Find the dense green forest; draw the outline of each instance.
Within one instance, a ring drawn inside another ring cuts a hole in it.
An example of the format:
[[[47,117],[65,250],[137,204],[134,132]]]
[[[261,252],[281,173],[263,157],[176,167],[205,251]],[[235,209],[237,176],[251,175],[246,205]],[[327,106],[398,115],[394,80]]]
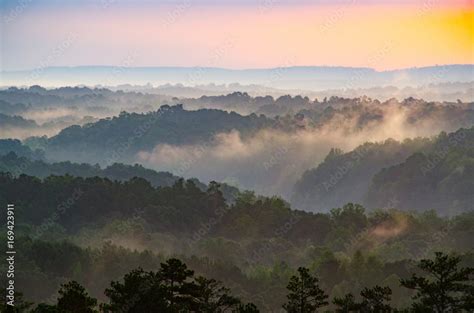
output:
[[[290,133],[303,129],[312,130],[331,128],[342,130],[348,133],[356,133],[385,123],[391,110],[411,110],[405,118],[408,127],[428,121],[439,124],[440,129],[456,129],[463,126],[471,126],[474,121],[474,110],[464,106],[445,106],[414,100],[408,100],[402,103],[392,102],[381,105],[378,101],[355,99],[343,99],[335,98],[334,104],[346,100],[349,104],[339,109],[325,103],[316,105],[308,110],[296,110],[290,114],[273,117],[268,117],[262,114],[241,115],[234,112],[228,112],[216,109],[185,110],[181,104],[172,106],[164,105],[157,111],[142,114],[122,112],[116,117],[104,119],[81,126],[76,125],[66,128],[49,140],[46,151],[50,158],[60,160],[66,157],[61,155],[70,151],[70,160],[86,161],[90,162],[92,154],[98,160],[102,160],[104,156],[126,147],[126,152],[119,156],[124,160],[140,150],[150,150],[158,144],[167,144],[182,145],[211,140],[214,135],[234,130],[239,132],[245,139],[260,130],[278,130]],[[290,98],[290,103],[299,99]]]
[[[149,181],[154,187],[163,186],[171,186],[180,178],[167,172],[157,172],[153,170],[145,168],[139,164],[131,165],[127,165],[119,163],[115,163],[102,169],[98,164],[92,165],[85,163],[80,164],[67,161],[54,163],[48,163],[42,160],[35,160],[25,157],[20,157],[14,151],[4,155],[0,155],[0,171],[13,173],[15,175],[25,174],[41,178],[44,178],[51,175],[70,175],[84,177],[95,177],[95,176],[108,178],[111,180],[117,180],[122,181],[137,177],[143,178]]]
[[[295,185],[291,202],[294,207],[315,212],[342,206],[349,202],[357,202],[370,209],[395,207],[404,210],[416,210],[420,211],[432,209],[443,215],[453,215],[472,209],[472,175],[473,167],[474,127],[450,133],[443,132],[433,138],[421,138],[407,139],[401,142],[390,139],[377,143],[366,143],[347,153],[339,149],[333,149],[317,167],[306,171]],[[154,186],[170,186],[179,179],[171,173],[148,169],[138,164],[132,165],[113,163],[106,167],[81,163],[73,163],[69,161],[52,163],[47,161],[41,148],[46,143],[39,138],[27,140],[23,143],[18,140],[0,140],[0,171],[30,175],[42,178],[51,175],[70,175],[84,177],[92,177],[97,176],[122,181],[137,177],[146,179]],[[221,188],[227,200],[233,201],[237,189],[227,184],[222,184]],[[205,189],[205,185],[198,180],[193,179],[200,189]]]
[[[434,209],[443,214],[453,215],[460,212],[472,210],[472,178],[474,167],[474,128],[462,129],[448,134],[444,132],[430,139],[426,138],[407,139],[402,142],[390,140],[380,143],[366,143],[347,153],[343,152],[339,149],[333,149],[316,169],[307,170],[295,186],[295,193],[291,203],[301,208],[311,209],[316,202],[318,210],[342,205],[350,201],[358,202],[370,208],[396,207],[405,210],[422,210]]]
[[[119,280],[110,282],[103,294],[104,303],[91,296],[81,284],[74,280],[61,284],[57,295],[51,298],[49,302],[36,304],[24,300],[23,294],[16,292],[16,307],[6,305],[8,297],[0,302],[0,312],[62,313],[77,312],[127,312],[131,313],[152,312],[163,313],[186,312],[200,312],[219,313],[223,312],[246,313],[260,313],[258,306],[253,303],[246,303],[238,296],[233,295],[231,289],[224,286],[220,281],[197,274],[179,259],[171,258],[164,262],[152,261],[160,264],[157,271],[148,271],[140,267],[127,273]],[[334,296],[330,302],[329,296],[322,287],[318,277],[309,269],[303,266],[291,272],[286,287],[286,301],[280,298],[284,312],[318,312],[325,308],[324,312],[406,312],[434,312],[438,313],[453,312],[471,312],[474,307],[474,286],[472,285],[473,267],[464,267],[460,256],[436,252],[433,259],[421,259],[412,269],[413,273],[399,280],[400,286],[404,288],[403,296],[412,298],[404,308],[394,308],[392,298],[395,294],[389,286],[375,285],[361,289],[360,296],[349,292],[341,296]],[[258,284],[255,280],[250,283]]]
[[[474,0],[0,0],[0,243],[4,248],[0,264],[0,313],[474,313]]]
[[[472,179],[474,175],[474,147],[468,148],[450,148],[444,152],[425,154],[419,153],[412,155],[405,162],[383,170],[375,176],[368,194],[368,202],[372,207],[381,205],[383,199],[397,197],[397,207],[401,209],[409,209],[416,208],[420,210],[433,209],[451,215],[471,209],[474,202],[474,187]],[[425,169],[420,172],[420,168]]]
[[[154,108],[149,103],[158,103],[164,100],[169,101],[171,97],[135,92],[123,92],[119,91],[115,92],[111,90],[103,88],[73,87],[63,87],[52,89],[47,89],[40,86],[31,86],[27,88],[19,88],[13,87],[0,91],[0,113],[12,115],[20,115],[32,110],[56,108],[67,108],[78,112],[85,107],[88,109],[88,113],[117,112],[122,108],[126,107],[130,109],[145,109],[149,111]]]
[[[35,122],[35,121],[25,119],[20,116],[11,116],[1,113],[0,114],[0,125],[2,125],[2,127],[17,127],[28,128],[33,128],[38,126]]]
[[[92,165],[85,163],[73,163],[68,161],[52,163],[49,163],[43,160],[41,150],[34,152],[27,146],[16,143],[12,145],[9,140],[0,140],[0,172],[8,172],[16,176],[24,174],[41,178],[45,178],[52,175],[60,176],[65,175],[69,175],[81,177],[102,177],[107,178],[113,181],[126,181],[136,177],[145,179],[151,183],[154,187],[167,186],[171,186],[181,178],[168,172],[158,172],[154,170],[146,168],[139,164],[130,165],[119,163],[115,163],[102,169],[98,164]],[[235,187],[222,183],[220,189],[227,201],[232,202],[239,190]],[[194,177],[192,180],[200,190],[206,190],[207,186]],[[2,151],[8,151],[10,145],[14,147],[9,153],[2,155]],[[34,158],[22,157],[18,156],[15,152]]]
[[[95,123],[86,124],[82,127],[77,125],[66,128],[48,141],[46,153],[49,158],[58,160],[65,159],[85,161],[99,161],[103,164],[107,159],[126,160],[141,150],[150,150],[158,144],[163,143],[182,145],[203,141],[208,141],[219,132],[228,132],[232,130],[237,130],[244,136],[249,135],[261,128],[270,127],[276,123],[272,120],[262,115],[258,116],[254,114],[247,116],[242,116],[234,112],[229,113],[224,111],[218,110],[203,109],[195,111],[188,111],[183,109],[182,105],[169,106],[164,104],[159,110],[144,114],[122,112],[119,116],[103,119]]]
[[[29,146],[23,143],[17,139],[0,139],[0,155],[3,156],[8,154],[13,153],[17,156],[27,158],[31,160],[44,160],[44,151],[41,149],[33,149]]]
[[[0,91],[0,131],[15,127],[26,130],[67,124],[52,136],[14,137],[26,139],[0,139],[0,206],[15,203],[16,294],[17,308],[13,310],[0,303],[1,312],[67,313],[118,312],[210,312],[381,312],[473,312],[473,290],[474,184],[474,116],[473,103],[438,103],[410,98],[400,101],[393,99],[382,102],[365,97],[351,99],[335,97],[311,100],[304,96],[254,97],[242,92],[191,99],[180,99],[142,93],[82,87],[50,89],[35,86],[25,89],[11,88]],[[398,135],[398,140],[373,135],[400,120],[395,129],[408,128],[412,131]],[[170,152],[155,159],[139,158],[142,153],[154,154],[164,144]],[[269,187],[265,193],[248,185]],[[197,146],[201,154],[185,153]],[[5,272],[9,266],[2,260],[0,271]],[[0,283],[6,285],[6,276],[1,276]]]
[[[171,256],[178,256],[197,273],[221,281],[244,302],[251,302],[264,311],[278,310],[284,304],[287,284],[297,267],[305,266],[320,279],[320,286],[331,298],[342,297],[348,292],[358,296],[364,288],[378,285],[391,287],[391,304],[396,307],[410,306],[409,291],[400,287],[399,279],[409,279],[409,274],[416,271],[415,260],[425,257],[433,257],[435,251],[454,251],[462,255],[462,266],[472,266],[474,262],[471,242],[474,220],[473,211],[449,218],[438,216],[433,210],[422,213],[410,213],[394,210],[378,210],[367,212],[361,205],[349,204],[325,214],[292,210],[286,202],[278,198],[261,197],[249,192],[242,192],[231,205],[226,202],[218,183],[212,182],[204,192],[191,180],[177,180],[173,186],[155,187],[141,177],[122,182],[97,177],[49,176],[42,180],[31,176],[2,174],[0,178],[0,204],[15,203],[17,219],[22,221],[17,227],[18,268],[17,279],[19,291],[24,286],[24,298],[36,302],[49,301],[64,280],[76,280],[87,288],[91,295],[105,302],[103,292],[111,282],[118,280],[132,269],[140,267],[148,271],[158,270],[158,264]]]
[[[144,93],[116,91],[100,88],[92,89],[85,87],[67,87],[48,90],[37,85],[26,89],[12,88],[0,91],[0,113],[7,123],[0,124],[0,130],[8,131],[12,122],[23,130],[27,130],[37,123],[45,133],[51,136],[44,147],[49,158],[58,161],[68,160],[73,161],[105,164],[107,159],[123,162],[132,160],[138,151],[151,151],[157,144],[183,145],[209,141],[214,135],[236,130],[245,138],[260,130],[279,130],[290,132],[304,129],[316,131],[329,128],[355,133],[383,126],[394,115],[402,114],[407,127],[413,127],[418,124],[426,124],[426,128],[438,132],[442,130],[452,131],[460,127],[470,127],[474,121],[474,111],[471,103],[452,103],[428,102],[420,99],[408,98],[401,101],[390,99],[384,102],[366,97],[352,98],[331,97],[311,100],[307,97],[286,95],[275,98],[270,96],[254,97],[238,92],[221,96],[205,96],[195,99],[180,99]],[[32,116],[31,120],[23,116]],[[22,122],[17,120],[23,117]]]
[[[353,96],[349,93],[346,97],[334,96],[334,91],[313,92],[314,96],[307,96],[282,94],[283,90],[276,93],[282,96],[262,95],[253,96],[246,92],[237,91],[233,92],[223,90],[215,92],[190,87],[168,85],[154,90],[149,88],[142,91],[112,90],[105,88],[71,87],[64,87],[47,89],[40,86],[31,86],[27,88],[19,88],[13,87],[0,91],[0,112],[9,115],[21,115],[32,110],[47,108],[68,108],[78,112],[85,107],[89,116],[99,113],[117,113],[122,109],[144,112],[155,110],[162,104],[175,104],[182,103],[188,109],[210,108],[233,111],[243,114],[257,113],[271,116],[295,114],[301,111],[311,114],[311,118],[318,119],[322,116],[327,117],[338,113],[334,110],[325,111],[328,107],[338,109],[344,106],[353,106],[364,105],[383,106],[391,102],[399,102],[395,99],[389,99],[398,88],[392,87],[372,88],[372,92],[378,88],[380,92],[389,95],[384,103],[368,97]],[[472,120],[472,102],[465,103],[469,110],[466,110],[455,102],[431,102],[407,97],[399,103],[408,107],[417,107],[413,110],[419,116],[430,115],[428,116],[444,115],[448,118],[456,117],[461,124],[463,119]],[[165,96],[174,93],[184,94],[186,89],[195,90],[197,94],[208,93],[201,96],[192,98]],[[452,93],[456,84],[445,84],[446,92]],[[468,83],[457,83],[461,90],[469,88]],[[370,89],[366,89],[367,95],[371,94]],[[132,89],[133,86],[124,86],[125,88]],[[264,87],[255,86],[258,90]],[[239,89],[245,88],[240,84]],[[439,90],[444,86],[438,85]]]

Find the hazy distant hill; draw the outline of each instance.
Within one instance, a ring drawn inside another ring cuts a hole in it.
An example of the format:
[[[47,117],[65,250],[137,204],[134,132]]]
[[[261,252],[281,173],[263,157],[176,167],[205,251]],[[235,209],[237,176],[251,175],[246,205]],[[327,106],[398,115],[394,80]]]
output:
[[[37,85],[27,89],[10,89],[0,92],[0,96],[12,103],[28,103],[28,112],[24,115],[52,119],[44,123],[32,133],[31,128],[26,127],[1,133],[6,138],[24,138],[48,134],[51,138],[26,139],[25,143],[31,147],[44,149],[47,160],[109,165],[118,162],[129,164],[139,163],[159,171],[167,171],[179,176],[196,177],[205,182],[213,180],[221,181],[266,195],[277,194],[289,199],[294,185],[305,171],[316,166],[333,147],[349,150],[367,141],[381,142],[390,137],[397,139],[432,136],[442,131],[450,132],[462,127],[471,127],[474,123],[474,104],[461,102],[428,102],[421,99],[409,98],[402,100],[391,99],[383,102],[369,97],[348,98],[332,97],[312,100],[303,96],[253,97],[246,93],[237,92],[223,96],[208,96],[197,99],[184,99],[185,105],[163,105],[158,111],[153,95],[79,87],[67,87],[48,90]],[[104,114],[96,103],[110,103],[114,111],[128,103],[128,99],[134,99],[128,106],[132,112],[135,105],[140,105],[142,110],[152,108],[142,113],[117,112],[115,117],[97,120],[84,114]],[[390,166],[404,161],[414,150],[409,150],[399,158],[393,157],[374,162],[381,167]],[[346,198],[347,201],[362,201],[357,188],[369,188],[360,184],[356,189],[349,184],[344,194],[355,196]],[[330,200],[330,192],[317,204],[318,208],[326,209],[345,203]],[[368,160],[368,169],[361,174],[366,176],[362,181],[368,185],[374,172],[370,165],[373,160]],[[233,109],[259,112],[248,115],[228,112]],[[48,99],[60,99],[51,110],[48,106]],[[217,108],[191,110],[185,106],[195,107],[208,106]],[[299,204],[306,201],[304,196],[296,198]],[[92,100],[81,106],[80,101]]]
[[[416,210],[420,211],[434,209],[443,214],[453,215],[470,210],[474,210],[474,128],[469,129],[461,129],[454,133],[447,134],[443,133],[439,136],[432,147],[426,153],[415,153],[402,163],[384,169],[374,176],[368,194],[366,202],[369,207],[381,207],[386,199],[393,199],[393,206],[406,210]]]
[[[14,139],[0,139],[0,155],[5,155],[11,152],[15,153],[16,155],[21,157],[25,157],[32,160],[39,160],[44,159],[44,151],[37,149],[32,149],[28,146],[24,145],[20,140]]]
[[[144,110],[152,110],[156,108],[160,105],[171,100],[171,98],[155,94],[150,94],[135,92],[114,91],[103,88],[73,87],[63,87],[48,89],[35,85],[28,88],[23,88],[11,87],[0,91],[0,113],[11,114],[12,112],[16,114],[24,112],[28,110],[35,110],[57,108],[66,108],[71,111],[86,110],[92,114],[114,113],[124,109],[142,112]]]
[[[35,158],[34,153],[30,157],[18,156],[14,151],[22,153],[18,145],[10,151],[8,151],[6,140],[0,140],[0,172],[9,172],[14,176],[18,176],[22,174],[33,176],[43,179],[49,176],[62,176],[67,175],[85,178],[92,177],[97,177],[106,178],[115,181],[127,181],[137,177],[145,179],[154,187],[161,187],[172,186],[181,178],[168,172],[157,171],[146,168],[138,164],[130,165],[119,163],[115,163],[109,166],[102,168],[97,164],[93,165],[85,163],[73,163],[69,161],[53,163],[49,163],[44,160]],[[220,187],[224,197],[231,204],[239,192],[238,188],[222,183]],[[207,189],[207,185],[194,178],[192,180],[198,188],[204,191]],[[24,146],[24,151],[30,151],[28,147]],[[22,155],[29,155],[29,152],[23,152]]]
[[[213,136],[221,132],[228,132],[235,129],[245,136],[265,127],[270,127],[276,122],[263,116],[258,116],[254,114],[247,116],[242,116],[234,112],[230,113],[224,111],[203,109],[195,111],[186,111],[180,105],[172,106],[161,106],[158,111],[142,114],[122,112],[119,116],[102,120],[82,126],[72,126],[65,129],[50,139],[46,152],[48,157],[55,160],[68,159],[75,161],[83,161],[104,164],[112,159],[116,161],[126,159],[141,150],[151,150],[160,143],[179,145],[197,143],[210,140]]]
[[[307,210],[326,211],[343,203],[352,202],[363,203],[373,176],[383,168],[402,162],[411,154],[429,145],[429,141],[424,139],[408,140],[402,143],[389,139],[381,143],[366,143],[347,153],[334,149],[328,154],[324,161],[315,168],[306,171],[295,185],[292,202],[296,207]],[[387,199],[383,206],[388,206],[391,199]]]
[[[357,104],[362,99],[378,99],[370,101],[378,104],[395,99],[401,102],[405,99],[423,99],[426,103],[430,103],[437,99],[443,99],[447,102],[433,102],[456,105],[461,103],[470,104],[473,108],[474,94],[474,82],[469,83],[448,83],[425,86],[418,88],[413,87],[400,89],[392,86],[361,89],[328,90],[317,92],[307,92],[300,94],[295,90],[282,93],[282,91],[269,93],[256,93],[239,91],[239,86],[230,85],[219,92],[215,92],[194,98],[185,97],[186,93],[180,94],[179,88],[189,89],[191,87],[176,87],[176,97],[160,94],[160,92],[167,93],[171,87],[167,88],[153,88],[133,90],[132,86],[123,86],[131,90],[117,88],[113,91],[105,88],[71,87],[64,87],[49,89],[38,86],[32,86],[28,88],[20,88],[12,87],[0,91],[0,114],[27,116],[30,119],[41,118],[36,123],[57,122],[77,120],[92,116],[97,118],[115,115],[122,111],[141,113],[157,110],[161,105],[183,104],[184,108],[190,110],[209,108],[233,111],[241,114],[260,113],[269,116],[294,114],[303,109],[324,108],[328,106],[339,107],[346,105]],[[221,87],[214,85],[216,89]],[[236,91],[230,91],[233,87]]]
[[[24,119],[23,117],[19,116],[12,116],[0,113],[0,130],[3,128],[8,128],[12,127],[17,128],[34,128],[39,126],[35,123],[35,121]]]
[[[0,156],[0,172],[9,172],[15,175],[24,174],[44,178],[51,175],[61,176],[62,175],[69,175],[81,177],[104,177],[113,180],[123,181],[138,177],[146,179],[155,187],[162,186],[171,186],[180,178],[166,172],[157,172],[151,169],[147,169],[140,165],[127,165],[116,163],[103,169],[97,165],[92,165],[85,163],[80,164],[68,162],[48,163],[42,160],[32,160],[28,158],[18,156],[13,152],[8,153]]]
[[[372,209],[396,207],[407,210],[419,210],[434,209],[443,214],[453,215],[474,209],[472,191],[474,187],[472,180],[474,172],[474,127],[467,129],[462,129],[449,134],[443,133],[432,139],[420,138],[398,142],[390,139],[382,143],[367,143],[346,154],[334,148],[318,167],[307,171],[296,184],[292,201],[295,206],[305,209],[327,210],[351,199]]]
[[[437,66],[380,71],[369,68],[335,67],[323,66],[289,67],[262,69],[230,70],[232,69],[193,67],[130,67],[119,75],[111,75],[117,68],[108,66],[52,67],[43,68],[40,77],[32,82],[31,77],[32,70],[28,71],[2,71],[3,85],[15,85],[20,86],[38,84],[59,86],[84,84],[91,85],[105,84],[109,85],[130,84],[144,85],[148,83],[156,84],[179,83],[188,86],[213,83],[220,84],[238,83],[243,84],[257,84],[269,87],[288,89],[298,89],[317,90],[337,88],[359,88],[390,85],[397,87],[414,86],[425,84],[447,82],[463,82],[472,81],[474,76],[474,65],[445,65]]]
[[[366,98],[347,99],[331,98],[322,102],[310,101],[301,97],[282,97],[272,102],[265,110],[277,114],[281,108],[291,106],[293,114],[270,117],[255,114],[245,115],[214,109],[186,110],[181,106],[163,106],[157,111],[142,114],[121,112],[118,116],[79,126],[68,127],[47,141],[45,148],[46,157],[51,160],[96,163],[107,166],[116,162],[129,163],[141,163],[150,168],[168,171],[180,176],[197,177],[203,181],[215,180],[228,182],[267,195],[278,194],[288,198],[293,186],[303,172],[321,162],[332,146],[350,149],[368,140],[381,141],[391,136],[397,139],[420,136],[431,136],[444,130],[451,131],[474,124],[474,111],[468,103],[432,103],[414,99],[407,99],[401,102],[394,100],[383,102]],[[403,161],[416,150],[408,150],[402,157],[389,163],[380,163],[383,168]],[[333,204],[329,202],[320,207],[328,208]],[[249,97],[242,94],[236,98]]]

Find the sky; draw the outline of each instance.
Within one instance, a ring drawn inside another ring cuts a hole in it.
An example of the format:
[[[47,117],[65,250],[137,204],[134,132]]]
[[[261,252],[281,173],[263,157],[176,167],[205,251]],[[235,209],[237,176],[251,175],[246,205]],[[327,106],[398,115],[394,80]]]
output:
[[[24,70],[49,66],[109,65],[118,66],[190,66],[236,68],[264,68],[288,66],[337,66],[370,67],[380,70],[448,64],[474,64],[474,0],[378,0],[315,0],[254,0],[229,1],[197,0],[136,1],[127,0],[70,1],[48,0],[1,0],[1,70]]]

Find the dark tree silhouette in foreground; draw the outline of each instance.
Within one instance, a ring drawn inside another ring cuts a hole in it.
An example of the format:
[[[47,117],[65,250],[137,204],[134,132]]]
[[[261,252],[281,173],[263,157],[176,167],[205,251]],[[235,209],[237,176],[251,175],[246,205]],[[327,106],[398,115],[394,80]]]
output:
[[[94,309],[97,305],[97,300],[89,296],[84,287],[75,281],[70,282],[62,285],[59,291],[59,296],[57,305],[59,312],[78,313],[93,313],[98,312]]]
[[[424,276],[420,276],[414,273],[410,279],[401,280],[402,286],[418,291],[414,297],[413,311],[418,312],[434,312],[438,313],[451,312],[461,312],[465,311],[470,312],[474,312],[474,287],[472,280],[474,269],[469,267],[460,269],[459,265],[461,258],[457,256],[448,255],[441,252],[436,252],[434,260],[424,259],[418,263],[418,267],[428,274]]]
[[[335,312],[338,313],[359,312],[358,311],[360,307],[360,304],[355,301],[354,295],[349,293],[350,294],[347,294],[343,297],[335,297],[332,302],[337,306]]]
[[[31,312],[34,313],[61,313],[56,305],[50,305],[42,303],[41,303]]]
[[[361,305],[361,312],[365,312],[382,313],[391,312],[392,308],[388,303],[391,299],[392,290],[388,287],[376,286],[372,288],[365,288],[361,291],[361,295],[363,299]]]
[[[240,304],[237,308],[235,312],[236,313],[258,313],[260,312],[256,306],[252,303],[248,303],[246,304]]]
[[[376,286],[372,288],[364,288],[360,294],[362,298],[362,302],[356,302],[355,297],[351,294],[347,294],[343,297],[334,297],[333,302],[337,307],[336,312],[339,313],[351,312],[370,313],[388,313],[392,311],[391,307],[388,303],[391,299],[392,290],[388,287],[384,287]]]
[[[180,313],[185,312],[220,313],[259,313],[257,307],[252,303],[245,304],[218,281],[199,276],[194,278],[194,272],[178,259],[170,259],[161,265],[159,272],[147,272],[140,268],[132,271],[124,276],[123,280],[111,282],[111,287],[105,290],[105,294],[109,299],[109,303],[100,305],[102,313]],[[428,275],[413,274],[411,278],[402,280],[400,285],[416,291],[412,306],[403,310],[391,308],[390,303],[392,291],[389,287],[376,286],[361,290],[359,303],[352,294],[334,298],[335,312],[376,313],[404,312],[421,313],[429,312],[442,313],[474,312],[474,287],[472,279],[474,269],[459,267],[462,258],[437,252],[434,260],[422,259],[417,266]],[[23,301],[21,295],[16,296],[16,307],[7,306],[4,298],[0,305],[0,312],[24,313],[96,313],[97,300],[89,296],[84,287],[73,281],[61,286],[57,305],[39,304],[32,312],[28,309],[32,304]],[[327,296],[319,286],[319,280],[310,274],[308,268],[300,267],[297,275],[292,276],[287,287],[289,291],[288,300],[283,306],[286,311],[292,313],[306,313],[317,312],[322,307],[328,305]]]
[[[47,313],[94,313],[99,312],[96,310],[97,304],[97,299],[90,297],[84,287],[75,281],[73,281],[61,285],[56,305],[51,305],[43,303],[38,304],[35,309],[30,311],[25,308],[21,308],[21,306],[14,306],[19,311],[11,311],[14,312]],[[10,312],[8,310],[4,312]],[[0,312],[3,312],[1,309]]]
[[[287,288],[290,292],[287,296],[288,302],[282,306],[288,313],[305,313],[316,312],[321,307],[328,305],[327,299],[328,297],[318,285],[318,279],[310,274],[308,269],[301,266],[298,270],[299,276],[292,276],[288,285]]]
[[[111,287],[105,290],[105,294],[109,299],[109,303],[101,305],[104,312],[122,312],[126,313],[153,312],[166,312],[169,308],[167,300],[170,296],[170,292],[163,287],[157,274],[153,272],[146,272],[140,268],[127,273],[124,277],[122,281],[115,281],[111,282]]]
[[[240,305],[240,300],[237,298],[230,295],[230,290],[227,288],[222,286],[221,283],[213,279],[209,279],[202,277],[196,277],[192,292],[195,295],[193,300],[195,311],[206,313],[220,313]]]
[[[124,276],[123,282],[112,282],[110,288],[106,289],[105,294],[109,299],[109,303],[101,305],[104,312],[137,313],[147,312],[154,313],[198,312],[207,313],[222,313],[226,312],[247,313],[255,313],[259,310],[252,304],[244,304],[237,298],[231,295],[229,289],[223,286],[216,280],[203,277],[194,277],[194,272],[178,259],[170,259],[161,265],[159,272],[146,272],[141,269],[135,270]]]

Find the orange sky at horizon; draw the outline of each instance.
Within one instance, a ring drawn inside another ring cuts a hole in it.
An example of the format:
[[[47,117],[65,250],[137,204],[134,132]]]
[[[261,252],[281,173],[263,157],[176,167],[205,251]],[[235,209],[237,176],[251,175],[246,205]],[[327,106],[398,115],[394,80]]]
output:
[[[4,47],[16,48],[15,58],[23,58],[33,65],[39,62],[21,48],[26,48],[25,39],[29,46],[36,46],[38,55],[46,55],[72,33],[76,36],[71,48],[58,57],[55,66],[98,65],[122,65],[133,53],[133,59],[125,66],[204,66],[234,68],[255,68],[316,65],[372,67],[379,70],[447,64],[474,64],[474,10],[472,5],[442,6],[338,5],[315,6],[287,6],[253,8],[243,7],[228,8],[198,7],[121,8],[102,10],[73,10],[28,12],[6,28]],[[4,63],[13,68],[23,67],[6,53]],[[52,16],[60,27],[52,29],[50,23]]]

